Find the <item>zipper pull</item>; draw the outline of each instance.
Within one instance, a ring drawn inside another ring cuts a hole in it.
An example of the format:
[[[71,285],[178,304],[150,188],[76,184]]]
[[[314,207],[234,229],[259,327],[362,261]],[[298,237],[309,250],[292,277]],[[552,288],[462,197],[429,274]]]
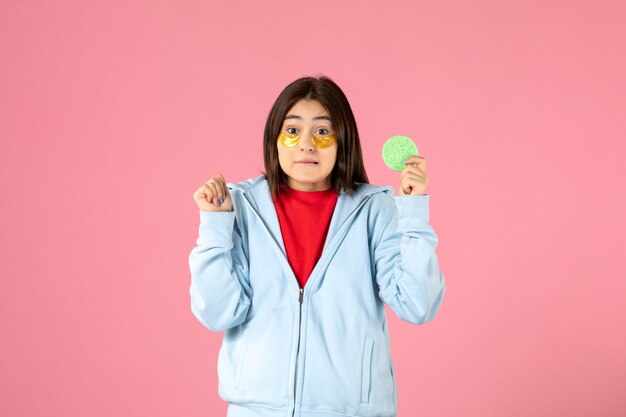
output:
[[[299,303],[302,303],[303,299],[303,293],[304,289],[302,288],[300,288]]]

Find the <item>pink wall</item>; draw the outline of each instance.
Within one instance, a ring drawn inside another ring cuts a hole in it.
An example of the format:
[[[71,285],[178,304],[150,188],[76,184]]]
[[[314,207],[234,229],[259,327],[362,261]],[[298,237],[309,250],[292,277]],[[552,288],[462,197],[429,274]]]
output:
[[[447,297],[436,321],[415,327],[388,313],[399,388],[400,416],[622,416],[626,414],[626,286],[625,221],[626,9],[620,1],[464,1],[348,2],[72,1],[38,2],[21,0],[0,2],[0,242],[0,416],[225,416],[226,405],[217,396],[217,354],[223,333],[209,333],[190,313],[187,255],[195,243],[199,218],[191,193],[203,182],[220,171],[232,182],[258,175],[262,168],[261,137],[265,117],[276,95],[289,82],[302,75],[325,73],[339,83],[352,103],[362,136],[368,172],[373,183],[399,185],[399,175],[386,169],[379,154],[384,140],[397,133],[413,137],[428,162],[431,223],[441,238],[437,253],[448,284]]]

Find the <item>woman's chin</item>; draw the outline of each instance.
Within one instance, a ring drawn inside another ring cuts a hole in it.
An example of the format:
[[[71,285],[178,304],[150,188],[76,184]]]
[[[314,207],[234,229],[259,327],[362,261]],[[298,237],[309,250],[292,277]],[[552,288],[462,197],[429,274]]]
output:
[[[330,182],[325,180],[324,178],[314,177],[299,177],[295,178],[291,177],[289,184],[290,187],[299,190],[307,191],[324,190],[330,188]]]

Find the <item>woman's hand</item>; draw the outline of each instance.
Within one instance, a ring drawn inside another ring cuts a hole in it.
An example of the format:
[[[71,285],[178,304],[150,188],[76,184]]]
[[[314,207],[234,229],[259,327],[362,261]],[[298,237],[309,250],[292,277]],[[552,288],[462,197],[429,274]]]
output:
[[[232,211],[232,205],[231,198],[222,174],[218,174],[218,175],[210,179],[193,193],[193,198],[200,210],[211,212],[223,212]]]
[[[401,196],[418,195],[424,194],[426,186],[428,182],[428,178],[426,174],[426,161],[424,157],[418,156],[412,156],[405,161],[406,166],[401,173],[401,185],[399,188],[399,193]]]

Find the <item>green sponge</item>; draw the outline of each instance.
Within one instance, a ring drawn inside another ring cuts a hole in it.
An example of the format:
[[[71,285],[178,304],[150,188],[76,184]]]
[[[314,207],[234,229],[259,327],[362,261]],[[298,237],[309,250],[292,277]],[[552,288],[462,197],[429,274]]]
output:
[[[405,167],[404,161],[410,157],[418,155],[418,150],[416,144],[409,138],[405,136],[393,136],[386,141],[382,149],[382,155],[384,163],[391,169],[395,171],[402,171]]]

